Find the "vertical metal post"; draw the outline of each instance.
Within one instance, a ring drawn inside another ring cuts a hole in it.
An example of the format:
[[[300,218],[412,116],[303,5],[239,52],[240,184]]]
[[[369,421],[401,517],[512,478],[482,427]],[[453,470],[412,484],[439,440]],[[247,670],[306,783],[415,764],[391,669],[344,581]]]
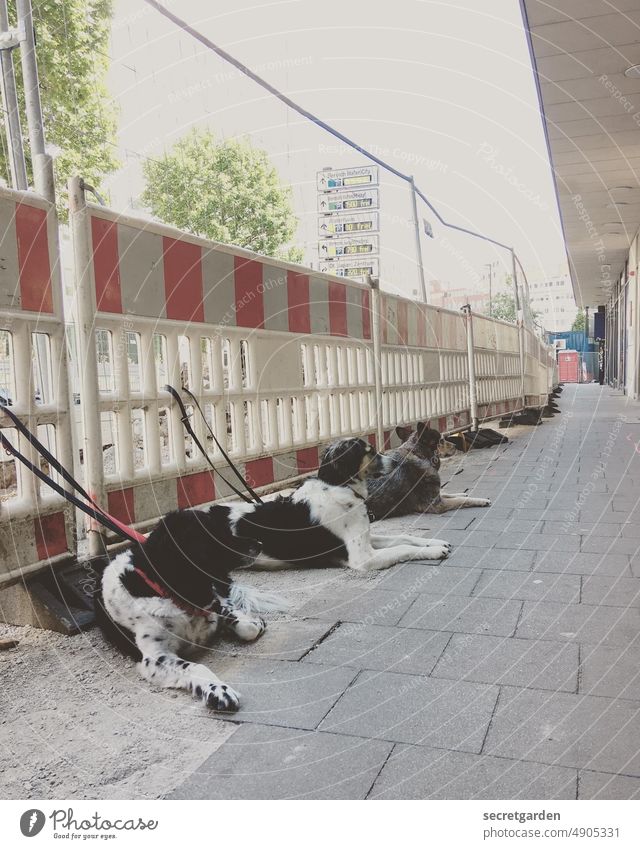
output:
[[[417,265],[419,274],[422,298],[424,303],[428,303],[426,285],[424,272],[420,232],[418,217],[416,192],[414,179],[412,175],[410,179],[411,189],[411,195],[413,215]]]
[[[0,50],[0,65],[2,76],[2,98],[5,114],[5,123],[10,154],[9,161],[13,188],[20,190],[28,190],[28,185],[26,167],[15,80],[12,51],[13,47],[6,47]],[[0,0],[0,30],[3,34],[9,31],[8,9],[6,0]]]
[[[96,308],[92,272],[92,249],[90,237],[89,215],[80,178],[74,177],[69,182],[70,223],[73,247],[77,316],[78,367],[80,380],[80,396],[83,424],[83,449],[86,487],[101,507],[106,508],[102,447],[102,441],[97,374],[97,361],[94,326]],[[89,554],[94,557],[105,552],[105,544],[103,533],[100,526],[90,525],[88,530]]]
[[[376,441],[378,451],[384,451],[384,440],[382,386],[381,334],[379,281],[375,278],[369,277],[368,281],[371,291],[372,335],[373,349],[375,395],[375,413]]]
[[[463,312],[466,329],[467,341],[468,365],[469,397],[472,431],[477,432],[479,422],[477,400],[477,388],[475,368],[475,351],[473,331],[473,322],[471,305],[467,304],[461,308]]]
[[[16,6],[21,45],[21,62],[22,66],[26,113],[30,144],[35,191],[51,202],[55,203],[55,194],[52,158],[45,152],[45,141],[36,54],[31,0],[16,0]]]
[[[515,252],[511,247],[512,269],[514,292],[514,297],[516,312],[516,316],[518,331],[520,367],[521,389],[520,393],[522,408],[526,407],[525,381],[526,367],[526,351],[524,333],[524,317],[519,295]]]
[[[492,273],[493,263],[486,263],[485,265],[489,270],[489,308],[488,313],[489,317],[492,317]]]

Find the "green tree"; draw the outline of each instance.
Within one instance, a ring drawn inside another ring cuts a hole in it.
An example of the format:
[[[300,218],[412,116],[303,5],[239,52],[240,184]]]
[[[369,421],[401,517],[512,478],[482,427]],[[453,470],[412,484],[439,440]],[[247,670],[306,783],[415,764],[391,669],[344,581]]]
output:
[[[105,176],[119,165],[115,153],[116,113],[105,84],[113,0],[33,0],[33,13],[44,125],[47,145],[56,150],[54,165],[60,212],[65,215],[66,186],[69,176],[79,174],[98,190]],[[31,168],[19,52],[14,51],[14,61],[28,171],[31,180]],[[0,150],[0,172],[9,181],[9,167],[5,145]],[[9,21],[16,21],[15,0],[9,0]]]
[[[584,309],[579,309],[571,328],[572,331],[580,331],[584,332],[585,328],[585,324],[586,318]]]
[[[491,317],[511,322],[516,322],[516,310],[514,296],[503,292],[496,295],[492,298],[491,313]]]
[[[199,236],[237,245],[266,255],[298,261],[302,258],[301,250],[289,245],[296,235],[297,221],[292,210],[290,189],[282,184],[275,168],[271,165],[265,152],[250,145],[247,141],[233,140],[217,141],[212,132],[195,130],[181,139],[161,160],[148,160],[144,166],[146,186],[141,199],[154,215],[165,222]]]

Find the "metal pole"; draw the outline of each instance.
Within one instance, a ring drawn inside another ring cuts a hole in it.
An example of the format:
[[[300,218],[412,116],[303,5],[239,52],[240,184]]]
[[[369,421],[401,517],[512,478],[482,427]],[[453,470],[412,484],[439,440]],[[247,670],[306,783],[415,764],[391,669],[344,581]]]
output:
[[[371,291],[372,334],[374,367],[375,405],[375,418],[377,451],[384,451],[384,442],[382,384],[381,335],[380,314],[380,300],[379,281],[375,278],[369,277],[368,281]]]
[[[479,422],[477,400],[477,389],[475,367],[475,352],[473,330],[473,325],[471,305],[467,304],[461,308],[463,312],[466,327],[467,341],[468,365],[469,393],[469,397],[472,431],[477,432]]]
[[[419,223],[418,221],[417,200],[415,184],[413,175],[410,179],[412,207],[413,212],[414,228],[416,251],[416,257],[419,274],[422,297],[424,303],[428,303],[426,286],[423,263]]]
[[[516,312],[516,316],[518,331],[520,366],[521,388],[520,392],[522,407],[526,408],[525,379],[526,367],[525,358],[524,319],[520,301],[518,286],[516,263],[515,254],[513,248],[511,248],[513,282],[514,290],[514,297]]]
[[[52,158],[45,152],[45,141],[39,84],[31,3],[31,0],[16,0],[21,46],[21,60],[23,76],[26,113],[30,144],[34,183],[35,190],[51,203],[55,203],[55,194]]]
[[[489,268],[489,307],[488,314],[491,318],[492,310],[492,271],[493,263],[485,263],[485,267]]]
[[[12,51],[14,47],[8,46],[0,49],[0,65],[2,76],[2,99],[5,112],[5,120],[8,143],[10,152],[9,161],[13,188],[20,190],[28,190],[28,184],[22,134],[15,80]],[[0,31],[6,34],[9,30],[8,10],[6,0],[0,0]]]
[[[92,257],[88,212],[81,179],[75,176],[69,182],[70,223],[73,247],[75,284],[77,303],[77,356],[80,381],[80,395],[83,425],[83,448],[86,488],[101,507],[106,508],[102,446],[102,441],[97,374],[97,362],[94,327],[96,307],[91,269]],[[89,555],[96,556],[103,554],[105,550],[103,531],[99,525],[90,524],[88,529]]]

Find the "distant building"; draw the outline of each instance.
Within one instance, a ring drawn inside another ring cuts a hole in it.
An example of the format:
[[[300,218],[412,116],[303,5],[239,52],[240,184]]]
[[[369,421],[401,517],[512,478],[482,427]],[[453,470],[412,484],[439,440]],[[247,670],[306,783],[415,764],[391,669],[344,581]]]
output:
[[[438,307],[456,310],[467,304],[471,305],[473,311],[479,313],[484,313],[488,312],[488,293],[476,292],[470,291],[468,287],[462,287],[454,288],[438,280],[431,280],[429,283],[429,304]]]
[[[533,282],[530,287],[531,306],[533,311],[539,313],[540,320],[546,330],[552,332],[569,331],[578,312],[569,274],[555,276],[543,282]]]

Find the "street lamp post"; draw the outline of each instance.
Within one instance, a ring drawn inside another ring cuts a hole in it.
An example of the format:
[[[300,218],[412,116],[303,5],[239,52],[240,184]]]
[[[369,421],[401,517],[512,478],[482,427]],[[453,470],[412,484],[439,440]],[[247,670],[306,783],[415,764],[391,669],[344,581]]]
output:
[[[492,275],[493,263],[485,263],[485,265],[489,270],[489,318],[492,314]]]

